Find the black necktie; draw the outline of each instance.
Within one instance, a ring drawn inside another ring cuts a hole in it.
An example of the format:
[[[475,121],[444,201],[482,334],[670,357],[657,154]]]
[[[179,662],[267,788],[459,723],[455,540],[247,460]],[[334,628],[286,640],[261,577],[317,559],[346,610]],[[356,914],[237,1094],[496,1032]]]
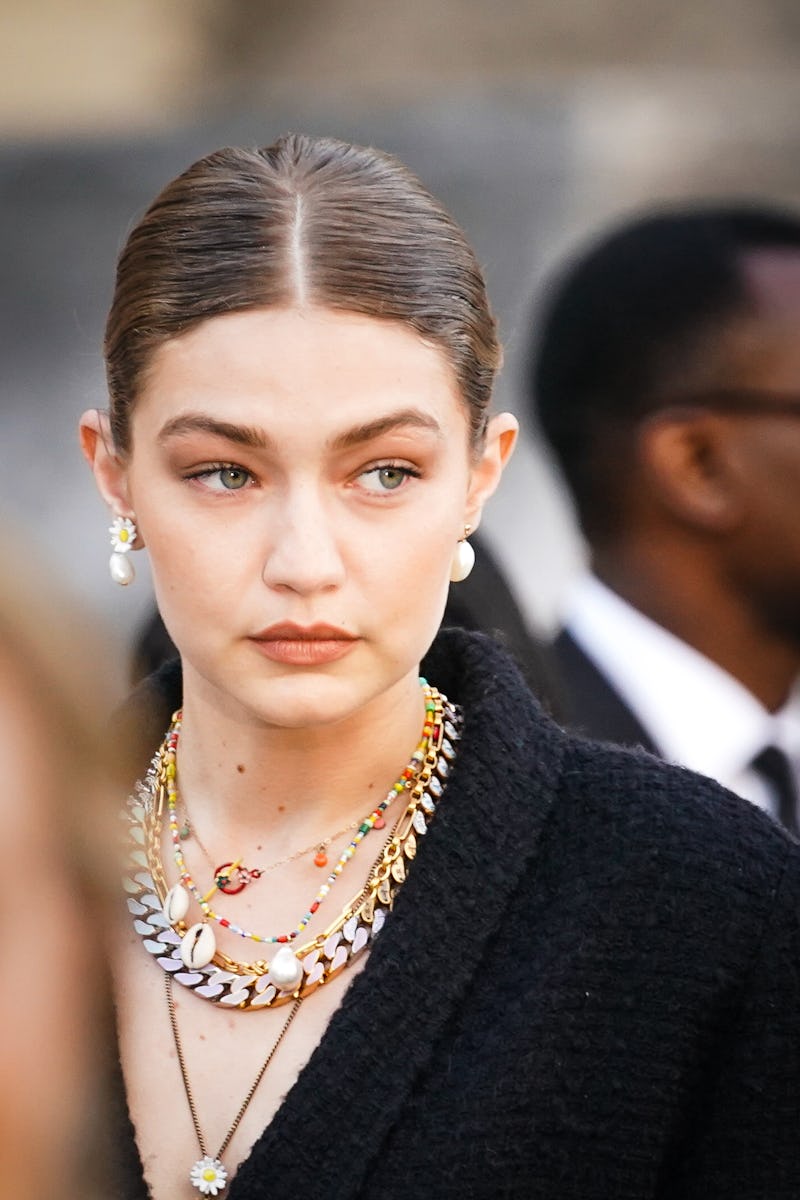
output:
[[[777,800],[777,815],[781,823],[792,833],[798,835],[798,789],[789,759],[785,752],[777,747],[771,745],[764,748],[751,762],[751,766],[769,785]]]

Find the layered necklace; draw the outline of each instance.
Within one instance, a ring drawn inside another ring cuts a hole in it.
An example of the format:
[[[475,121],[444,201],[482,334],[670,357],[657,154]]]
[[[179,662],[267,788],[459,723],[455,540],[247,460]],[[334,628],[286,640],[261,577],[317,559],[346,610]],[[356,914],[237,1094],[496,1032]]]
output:
[[[232,892],[229,885],[232,873],[244,871],[245,878],[252,878],[254,873],[243,866],[241,859],[217,868],[212,888],[203,895],[188,870],[182,848],[182,827],[178,817],[177,764],[176,760],[182,716],[180,710],[176,712],[158,754],[159,774],[166,792],[170,833],[180,881],[168,891],[164,904],[164,913],[173,924],[186,916],[193,896],[202,913],[202,920],[189,928],[182,938],[181,955],[186,968],[203,967],[212,960],[216,952],[216,939],[208,922],[213,921],[233,933],[258,943],[284,945],[297,939],[318,910],[367,835],[375,827],[385,825],[384,814],[391,804],[413,784],[426,760],[441,714],[437,715],[434,691],[423,681],[425,716],[420,741],[410,760],[381,803],[357,824],[357,830],[313,900],[292,929],[279,934],[263,934],[248,930],[218,913],[211,906],[210,900],[216,890]]]
[[[126,814],[130,837],[130,869],[124,880],[128,906],[145,949],[164,971],[170,1025],[187,1100],[201,1153],[188,1175],[191,1183],[203,1195],[217,1196],[227,1185],[228,1173],[221,1160],[303,998],[327,982],[357,957],[380,932],[433,818],[454,761],[462,722],[460,711],[434,688],[421,679],[425,702],[425,717],[419,745],[381,803],[359,822],[316,844],[318,857],[336,838],[356,830],[321,887],[292,929],[273,935],[247,930],[216,911],[211,902],[216,891],[234,895],[255,878],[310,853],[310,846],[264,868],[247,868],[241,858],[215,868],[211,887],[203,892],[188,869],[182,847],[188,822],[179,818],[177,758],[182,712],[176,712],[146,775],[129,799]],[[291,1004],[291,1011],[215,1156],[208,1153],[193,1098],[179,1034],[173,994],[173,980],[207,1000],[230,1009],[251,1011]],[[300,937],[368,835],[385,826],[385,816],[399,804],[401,809],[371,868],[366,884],[347,902],[327,928],[300,945]],[[278,947],[271,959],[240,962],[219,950],[211,922],[247,940]],[[162,846],[166,817],[179,882],[169,884]],[[199,919],[188,926],[184,920],[194,902]]]

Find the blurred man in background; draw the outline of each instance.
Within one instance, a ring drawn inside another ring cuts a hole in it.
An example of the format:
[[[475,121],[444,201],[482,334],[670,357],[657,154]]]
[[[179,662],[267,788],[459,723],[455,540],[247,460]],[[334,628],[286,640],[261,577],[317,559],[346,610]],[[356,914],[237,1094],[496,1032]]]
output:
[[[800,345],[800,219],[759,205],[656,212],[621,227],[573,262],[549,293],[529,376],[535,414],[569,485],[590,553],[591,570],[571,595],[555,650],[563,678],[566,719],[594,737],[641,746],[708,775],[768,810],[797,832],[800,771]]]

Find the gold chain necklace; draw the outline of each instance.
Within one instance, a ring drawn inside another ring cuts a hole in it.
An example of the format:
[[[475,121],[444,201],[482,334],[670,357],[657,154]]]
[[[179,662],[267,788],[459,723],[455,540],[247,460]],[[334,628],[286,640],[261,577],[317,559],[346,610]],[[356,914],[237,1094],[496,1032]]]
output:
[[[189,1181],[204,1195],[215,1196],[227,1186],[228,1172],[221,1160],[238,1128],[241,1121],[300,1006],[300,998],[296,999],[275,1041],[248,1091],[215,1156],[209,1156],[190,1084],[178,1027],[177,1016],[172,989],[172,975],[165,974],[165,988],[170,1024],[184,1088],[201,1156],[193,1165],[189,1174]]]
[[[187,929],[181,920],[170,921],[162,909],[169,889],[161,856],[164,791],[158,784],[158,757],[129,800],[127,814],[131,843],[131,867],[124,883],[135,928],[149,954],[182,985],[215,1004],[250,1011],[284,1004],[323,985],[362,952],[380,931],[417,852],[417,846],[426,833],[446,785],[460,735],[461,712],[443,696],[436,692],[436,732],[406,804],[375,862],[367,882],[326,929],[303,945],[283,946],[271,961],[239,962],[218,951],[211,963],[201,968],[187,969],[181,958],[181,943]],[[280,977],[280,956],[291,960],[293,984],[289,989]]]
[[[233,868],[230,872],[231,878],[235,878],[236,887],[217,883],[218,889],[229,895],[235,894],[248,884],[283,866],[288,865],[315,852],[314,865],[322,868],[328,864],[325,852],[331,844],[345,835],[359,828],[364,818],[357,818],[346,826],[334,833],[263,867],[248,868],[231,862],[223,863],[222,867],[216,866],[209,852],[189,818],[185,806],[179,835],[182,840],[194,839],[218,881],[221,871]],[[375,828],[383,827],[376,822]]]
[[[210,923],[218,923],[220,928],[257,943],[285,945],[299,937],[325,900],[363,841],[398,795],[413,787],[429,752],[441,714],[434,697],[439,694],[424,679],[420,679],[425,711],[421,738],[410,760],[383,800],[364,818],[357,831],[320,887],[306,911],[302,913],[295,927],[283,933],[265,934],[244,927],[212,908],[210,901],[215,891],[224,889],[232,871],[241,866],[241,859],[231,864],[215,880],[214,887],[204,895],[190,874],[183,854],[177,810],[178,803],[177,752],[182,722],[181,709],[175,713],[157,755],[160,762],[159,783],[166,796],[169,826],[175,863],[179,872],[179,880],[171,889],[165,901],[165,911],[171,922],[182,919],[189,909],[193,897],[200,910],[200,920],[191,925],[183,939],[182,956],[186,968],[197,969],[212,961],[216,952],[216,937]],[[290,957],[284,955],[286,970],[294,969]]]

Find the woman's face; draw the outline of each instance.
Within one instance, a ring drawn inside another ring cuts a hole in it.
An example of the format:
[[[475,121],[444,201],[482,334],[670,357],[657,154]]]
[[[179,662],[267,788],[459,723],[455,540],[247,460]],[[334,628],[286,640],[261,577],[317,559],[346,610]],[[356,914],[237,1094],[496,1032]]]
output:
[[[482,503],[494,488],[513,441],[513,428],[491,433],[479,460],[470,452],[467,415],[445,354],[403,325],[326,309],[259,309],[212,318],[158,349],[132,415],[132,450],[118,482],[150,554],[159,607],[184,661],[185,675],[225,712],[280,726],[297,727],[339,721],[379,696],[408,683],[437,630],[443,612],[453,551],[467,524],[477,525]]]

